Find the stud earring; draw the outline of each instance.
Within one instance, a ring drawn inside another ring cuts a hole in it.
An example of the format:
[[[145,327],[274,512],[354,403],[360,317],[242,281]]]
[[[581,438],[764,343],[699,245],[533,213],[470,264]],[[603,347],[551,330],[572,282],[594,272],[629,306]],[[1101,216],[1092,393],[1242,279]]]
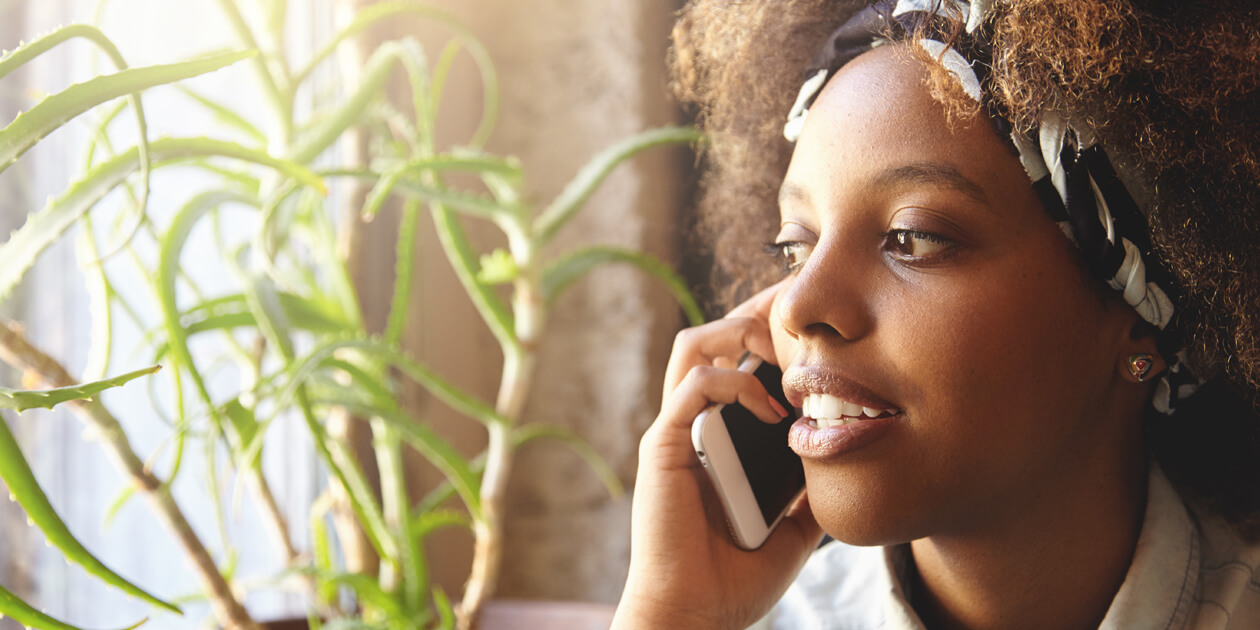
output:
[[[1154,363],[1152,355],[1141,353],[1133,354],[1128,357],[1128,369],[1131,375],[1139,382],[1143,382],[1149,375]]]

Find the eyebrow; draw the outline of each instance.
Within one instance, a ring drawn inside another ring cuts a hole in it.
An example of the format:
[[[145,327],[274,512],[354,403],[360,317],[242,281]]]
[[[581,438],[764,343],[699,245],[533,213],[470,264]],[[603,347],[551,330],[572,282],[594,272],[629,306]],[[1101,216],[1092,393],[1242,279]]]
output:
[[[935,185],[951,188],[966,195],[983,204],[989,205],[989,201],[982,187],[951,166],[932,162],[919,162],[885,170],[875,177],[872,183],[879,188],[890,188],[902,183]]]
[[[967,195],[981,204],[991,205],[982,187],[951,166],[933,162],[920,162],[883,170],[870,183],[877,188],[892,188],[903,184],[922,185],[935,185],[950,188]],[[805,187],[793,182],[784,182],[779,190],[778,201],[781,208],[793,204],[810,205],[811,197]]]
[[[780,188],[778,198],[779,208],[786,207],[791,204],[798,204],[808,206],[810,203],[810,196],[807,190],[802,186],[793,182],[785,181]]]

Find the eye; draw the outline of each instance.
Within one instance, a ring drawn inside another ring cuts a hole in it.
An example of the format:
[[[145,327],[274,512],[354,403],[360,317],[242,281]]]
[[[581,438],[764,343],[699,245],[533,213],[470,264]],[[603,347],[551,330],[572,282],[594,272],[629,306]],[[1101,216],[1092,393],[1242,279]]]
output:
[[[955,244],[952,240],[932,233],[915,230],[893,229],[886,234],[886,248],[894,254],[900,257],[913,260],[929,259],[945,256],[952,252]]]
[[[766,245],[765,250],[768,255],[780,261],[783,266],[784,273],[788,274],[793,273],[803,266],[811,248],[810,244],[800,241],[777,241]]]

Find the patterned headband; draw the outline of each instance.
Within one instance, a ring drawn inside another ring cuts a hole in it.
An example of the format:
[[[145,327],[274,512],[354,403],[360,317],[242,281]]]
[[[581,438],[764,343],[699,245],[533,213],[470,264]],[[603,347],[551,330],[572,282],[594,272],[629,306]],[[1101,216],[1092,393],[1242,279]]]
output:
[[[1017,130],[997,112],[983,86],[991,68],[984,26],[990,0],[886,0],[860,11],[833,33],[811,64],[783,132],[791,143],[799,138],[808,110],[830,77],[858,55],[889,42],[885,33],[923,33],[917,43],[956,78],[966,95],[987,108],[998,130],[1008,138],[1041,201],[1067,237],[1080,249],[1091,271],[1118,291],[1144,320],[1164,331],[1173,317],[1174,304],[1168,293],[1175,285],[1152,251],[1145,217],[1090,131],[1072,126],[1054,111],[1043,112],[1038,128],[1026,133]],[[1186,368],[1184,352],[1174,352],[1157,385],[1152,405],[1161,413],[1172,415],[1179,401],[1191,396],[1202,382]],[[947,24],[942,17],[948,7],[966,26],[952,44],[946,44]]]

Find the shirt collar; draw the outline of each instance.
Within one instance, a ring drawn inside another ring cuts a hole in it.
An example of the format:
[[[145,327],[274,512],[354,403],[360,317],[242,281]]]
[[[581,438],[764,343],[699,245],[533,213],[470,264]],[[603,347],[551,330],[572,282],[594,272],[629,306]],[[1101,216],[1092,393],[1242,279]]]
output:
[[[1150,466],[1146,510],[1134,556],[1123,583],[1098,630],[1122,630],[1134,628],[1162,628],[1170,630],[1184,627],[1193,612],[1193,599],[1198,587],[1200,556],[1199,531],[1180,497],[1157,465]],[[909,545],[900,545],[883,549],[885,569],[880,577],[884,617],[882,627],[910,630],[922,630],[924,626],[909,603],[909,564],[911,560]]]
[[[1200,556],[1199,532],[1184,503],[1157,465],[1151,465],[1146,512],[1133,560],[1119,591],[1100,626],[1100,630],[1119,630],[1127,628],[1182,628],[1193,611],[1193,599],[1198,587]]]

